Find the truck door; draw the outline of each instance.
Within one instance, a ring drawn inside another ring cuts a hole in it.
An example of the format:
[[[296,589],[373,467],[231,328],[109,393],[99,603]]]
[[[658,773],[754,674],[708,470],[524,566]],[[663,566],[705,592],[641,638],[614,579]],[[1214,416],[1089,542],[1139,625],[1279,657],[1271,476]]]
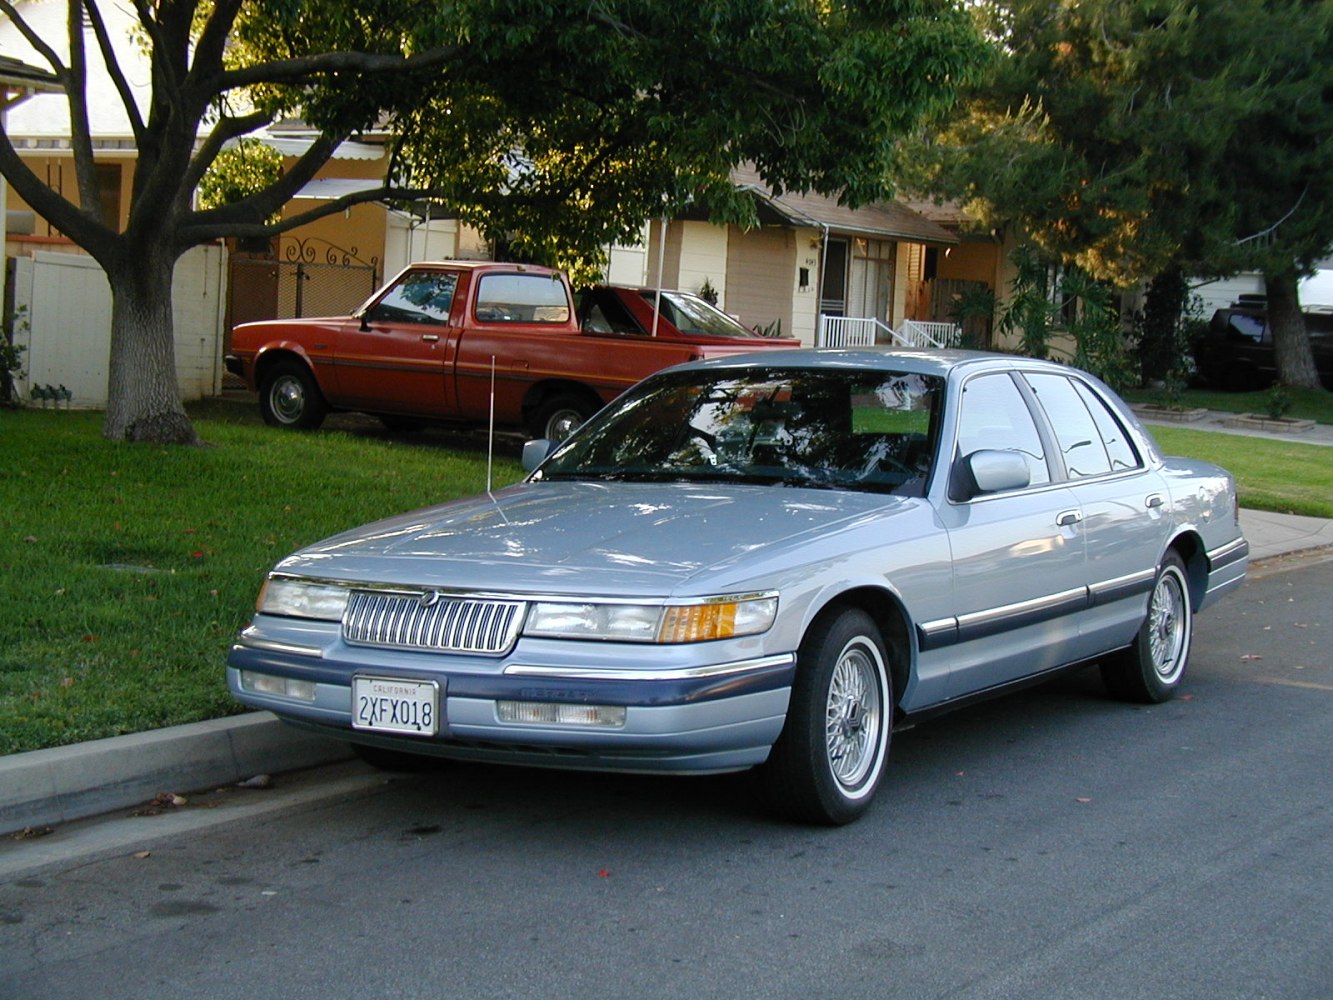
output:
[[[338,337],[334,361],[340,400],[344,406],[379,413],[396,413],[426,416],[449,416],[456,410],[453,383],[449,375],[457,345],[458,327],[450,321],[458,290],[460,273],[451,270],[415,269],[406,272],[362,315],[360,323],[348,323]]]

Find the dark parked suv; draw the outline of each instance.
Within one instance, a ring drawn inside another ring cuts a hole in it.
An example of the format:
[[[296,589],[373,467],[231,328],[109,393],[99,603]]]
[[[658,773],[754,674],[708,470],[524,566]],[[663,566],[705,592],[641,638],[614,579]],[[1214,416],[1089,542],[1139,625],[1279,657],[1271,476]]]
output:
[[[1263,303],[1242,302],[1215,312],[1206,331],[1194,343],[1194,355],[1200,375],[1210,384],[1236,390],[1264,388],[1276,380],[1276,364],[1271,330]],[[1317,306],[1306,310],[1304,314],[1317,369],[1324,387],[1333,389],[1333,307]]]

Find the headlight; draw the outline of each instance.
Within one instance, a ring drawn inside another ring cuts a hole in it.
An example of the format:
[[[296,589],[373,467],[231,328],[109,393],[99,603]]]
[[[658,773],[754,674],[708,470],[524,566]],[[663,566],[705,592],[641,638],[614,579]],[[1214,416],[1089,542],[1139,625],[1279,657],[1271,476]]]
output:
[[[547,602],[533,604],[523,631],[528,636],[652,643],[683,643],[715,640],[763,632],[771,626],[777,611],[777,595],[765,594],[707,598],[683,604],[653,605]]]
[[[263,614],[336,621],[341,620],[349,598],[349,590],[345,587],[280,576],[273,576],[267,579],[257,601],[257,610]]]

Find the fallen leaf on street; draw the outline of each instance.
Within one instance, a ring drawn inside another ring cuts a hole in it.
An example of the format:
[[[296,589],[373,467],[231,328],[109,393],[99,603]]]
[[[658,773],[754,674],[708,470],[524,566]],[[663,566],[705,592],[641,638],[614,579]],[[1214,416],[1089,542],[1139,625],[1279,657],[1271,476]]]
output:
[[[27,827],[11,835],[13,840],[25,840],[34,839],[49,835],[55,831],[52,827],[47,826],[45,827]]]

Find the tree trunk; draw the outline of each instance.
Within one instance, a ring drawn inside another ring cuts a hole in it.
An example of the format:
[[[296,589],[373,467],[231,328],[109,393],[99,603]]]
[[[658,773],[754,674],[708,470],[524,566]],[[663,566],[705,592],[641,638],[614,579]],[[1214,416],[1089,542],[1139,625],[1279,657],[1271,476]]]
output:
[[[1157,381],[1165,382],[1178,375],[1184,367],[1186,348],[1180,335],[1181,319],[1189,289],[1181,265],[1173,263],[1157,274],[1151,281],[1146,295],[1139,355],[1142,377],[1145,384]]]
[[[1293,269],[1275,273],[1265,273],[1268,321],[1272,333],[1278,381],[1292,387],[1317,389],[1321,387],[1307,330],[1298,297],[1298,273]]]
[[[103,434],[109,440],[173,444],[199,444],[197,435],[181,403],[174,354],[174,336],[172,306],[172,280],[177,257],[153,248],[140,254],[124,254],[128,259],[107,271],[112,293],[112,321],[108,401]]]

